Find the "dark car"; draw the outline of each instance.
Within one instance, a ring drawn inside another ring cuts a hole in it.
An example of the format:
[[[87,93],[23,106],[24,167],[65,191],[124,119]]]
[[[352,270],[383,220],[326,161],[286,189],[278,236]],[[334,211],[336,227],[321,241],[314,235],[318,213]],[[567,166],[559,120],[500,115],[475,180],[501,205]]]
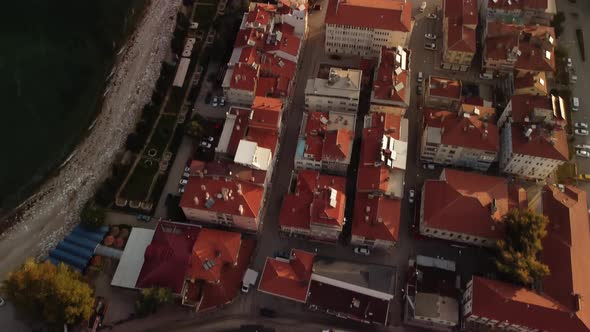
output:
[[[275,318],[277,315],[276,311],[275,311],[272,309],[263,307],[261,308],[260,309],[260,315],[271,318]]]
[[[208,93],[207,94],[205,98],[205,102],[206,104],[210,104],[211,102],[212,97],[212,93],[210,92]]]

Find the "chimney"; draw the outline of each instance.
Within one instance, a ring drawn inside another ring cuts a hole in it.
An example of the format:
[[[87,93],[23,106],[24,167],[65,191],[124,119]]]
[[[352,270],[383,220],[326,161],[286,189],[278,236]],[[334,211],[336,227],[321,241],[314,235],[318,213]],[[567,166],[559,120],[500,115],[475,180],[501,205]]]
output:
[[[195,205],[198,206],[199,204],[199,200],[197,196],[195,196],[193,200]]]
[[[242,215],[243,215],[244,211],[243,206],[241,203],[238,208],[239,214]]]
[[[211,195],[207,192],[205,192],[205,200],[209,200],[210,196]]]
[[[201,185],[201,189],[202,191],[206,191],[206,186],[205,185]]]
[[[239,182],[237,185],[237,190],[236,190],[239,195],[242,195],[241,185]]]
[[[488,134],[488,130],[486,128],[482,134],[482,139],[487,139]]]

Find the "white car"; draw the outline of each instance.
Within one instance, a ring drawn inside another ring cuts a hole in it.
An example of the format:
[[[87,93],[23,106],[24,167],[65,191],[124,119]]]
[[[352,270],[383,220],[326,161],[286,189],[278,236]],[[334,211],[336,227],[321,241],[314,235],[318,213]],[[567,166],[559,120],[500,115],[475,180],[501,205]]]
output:
[[[366,256],[370,255],[370,249],[366,247],[356,247],[355,246],[354,251],[355,254],[359,254],[366,255]]]
[[[212,105],[213,107],[217,107],[219,105],[218,101],[218,97],[216,96],[214,97],[213,98]]]
[[[425,49],[432,50],[436,50],[436,44],[434,43],[425,43],[424,46]]]
[[[427,15],[427,18],[432,19],[436,19],[438,18],[437,14],[433,13],[431,13]]]
[[[575,134],[577,135],[584,136],[588,136],[589,133],[588,130],[584,129],[575,129]]]
[[[225,104],[225,99],[224,97],[220,97],[220,99],[219,106],[223,107]]]
[[[206,148],[211,148],[211,144],[205,141],[202,141],[201,143],[201,147]]]
[[[579,128],[588,129],[588,124],[586,123],[580,122],[576,122],[574,125],[574,126],[577,130]]]
[[[180,186],[178,190],[179,193],[184,193],[185,189],[185,187],[184,186]]]
[[[188,178],[190,176],[190,172],[184,172],[183,174],[183,178]]]
[[[567,68],[571,68],[573,66],[572,59],[568,57],[566,60],[566,62]]]
[[[188,182],[188,180],[186,179],[182,179],[179,181],[179,185],[182,186],[186,185]]]
[[[577,156],[586,158],[590,158],[590,153],[588,151],[584,150],[576,149],[576,154]]]
[[[0,298],[0,307],[4,306],[5,305],[5,301],[1,296]]]
[[[187,166],[184,168],[184,172],[190,172],[190,168],[191,167]]]
[[[414,203],[415,193],[414,189],[410,189],[409,192],[409,200],[408,198],[409,203]]]
[[[423,169],[425,169],[434,170],[435,169],[435,165],[433,164],[423,164]]]
[[[436,40],[437,36],[435,34],[427,33],[426,32],[425,37],[426,39],[435,40]]]

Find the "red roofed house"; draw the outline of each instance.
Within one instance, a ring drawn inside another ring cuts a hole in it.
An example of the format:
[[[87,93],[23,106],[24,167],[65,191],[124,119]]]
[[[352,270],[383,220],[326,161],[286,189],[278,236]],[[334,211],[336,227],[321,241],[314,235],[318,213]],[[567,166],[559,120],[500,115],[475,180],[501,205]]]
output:
[[[556,0],[521,0],[517,1],[499,0],[491,0],[487,2],[487,7],[482,5],[482,11],[488,21],[511,22],[518,24],[536,25],[537,24],[549,26],[557,12],[556,4]]]
[[[514,79],[514,88],[513,95],[520,95],[525,94],[537,96],[547,96],[549,91],[547,85],[547,76],[545,72],[539,72],[535,73],[529,73],[521,76]]]
[[[487,171],[492,162],[496,160],[500,150],[499,131],[495,123],[495,109],[490,107],[476,106],[463,104],[458,113],[445,110],[427,108],[423,110],[424,118],[424,129],[421,139],[421,152],[420,159],[425,162],[471,168],[482,171]]]
[[[411,79],[410,68],[410,51],[399,46],[391,48],[383,47],[379,55],[379,64],[375,71],[375,77],[373,83],[373,88],[371,94],[371,103],[370,112],[374,112],[391,113],[399,115],[405,114],[405,109],[409,107],[410,103],[411,87],[410,83]]]
[[[555,72],[555,56],[554,52],[556,44],[556,39],[553,27],[537,26],[526,26],[497,22],[488,22],[484,32],[483,67],[488,73],[499,74],[507,74],[515,71],[515,76],[519,77],[530,73],[535,74],[539,72]]]
[[[590,288],[587,281],[590,276],[590,263],[587,259],[587,254],[590,250],[590,233],[588,216],[587,193],[579,188],[567,186],[561,190],[555,186],[545,186],[542,199],[542,213],[548,217],[547,235],[543,240],[542,260],[549,268],[550,274],[542,280],[542,293],[526,288],[480,277],[474,277],[469,283],[463,297],[464,315],[468,330],[474,331],[510,331],[585,332],[590,330],[590,307],[586,308],[586,302],[590,297]]]
[[[302,236],[317,240],[336,242],[340,235],[345,220],[344,215],[346,200],[345,188],[347,180],[343,177],[323,175],[316,171],[304,170],[298,173],[294,179],[296,183],[294,192],[285,195],[281,208],[279,219],[280,231],[286,234]]]
[[[353,113],[345,112],[306,112],[303,117],[295,158],[295,168],[299,170],[305,169],[320,170],[340,175],[346,175],[351,158],[354,136],[354,128],[356,117]]]
[[[510,209],[522,207],[524,198],[520,188],[513,188],[508,185],[507,179],[459,171],[447,168],[443,170],[438,180],[430,179],[426,180],[423,187],[420,211],[420,233],[427,236],[482,246],[494,246],[496,241],[504,237],[502,218]],[[518,195],[512,193],[517,191]]]
[[[329,0],[325,18],[326,32],[325,49],[326,53],[333,53],[371,57],[378,57],[382,47],[406,46],[409,40],[409,36],[412,26],[412,5],[404,1],[392,0]]]
[[[193,307],[198,311],[203,311],[219,307],[230,302],[238,295],[241,284],[241,280],[249,264],[255,245],[254,241],[242,239],[241,234],[237,233],[202,228],[196,225],[182,224],[173,222],[161,221],[157,225],[150,244],[146,248],[143,263],[135,287],[138,288],[167,287],[182,298],[182,304]]]
[[[228,70],[228,74],[226,74],[226,78],[229,78],[229,81],[224,89],[225,94],[230,102],[233,104],[247,106],[251,105],[254,98],[256,89],[259,72],[259,68],[243,63],[237,63],[234,67]]]
[[[292,249],[289,259],[268,257],[261,275],[258,290],[265,293],[276,296],[303,303],[307,301],[308,292],[310,283],[314,258],[315,255],[298,249]]]
[[[279,0],[276,5],[264,3],[250,2],[249,11],[245,13],[242,22],[241,29],[250,27],[257,28],[264,28],[266,32],[272,30],[273,25],[284,23],[288,24],[294,28],[294,34],[299,37],[303,36],[307,29],[308,4],[306,0]]]
[[[401,205],[401,200],[379,195],[375,195],[366,193],[356,193],[354,213],[352,224],[352,235],[351,244],[359,246],[365,246],[375,248],[391,249],[397,243],[399,236]]]
[[[569,152],[565,127],[566,123],[565,116],[565,110],[560,106],[565,102],[559,97],[548,98],[543,96],[521,95],[513,95],[501,116],[497,126],[501,128],[501,137],[502,147],[500,157],[500,168],[503,172],[527,179],[545,179],[562,164],[569,159]]]
[[[190,177],[181,198],[180,205],[185,215],[190,221],[226,225],[249,231],[258,231],[259,215],[262,203],[264,188],[249,181],[242,181],[231,176],[222,176],[199,173],[199,175]]]
[[[403,198],[404,190],[404,182],[407,159],[408,120],[397,115],[378,113],[371,113],[365,117],[361,146],[359,166],[357,176],[357,192],[371,194],[376,196],[381,195],[398,198]]]
[[[462,81],[435,76],[430,76],[425,81],[425,87],[424,106],[435,108],[443,108],[454,111],[458,109],[461,103],[462,85]]]
[[[300,38],[294,35],[294,29],[291,25],[285,24],[276,24],[274,33],[268,36],[267,42],[264,46],[264,50],[269,53],[294,62],[297,62],[302,44]]]
[[[474,56],[476,52],[476,28],[478,23],[477,0],[443,0],[443,11],[444,15],[443,22],[443,54],[441,66],[445,69],[467,71],[471,65]]]

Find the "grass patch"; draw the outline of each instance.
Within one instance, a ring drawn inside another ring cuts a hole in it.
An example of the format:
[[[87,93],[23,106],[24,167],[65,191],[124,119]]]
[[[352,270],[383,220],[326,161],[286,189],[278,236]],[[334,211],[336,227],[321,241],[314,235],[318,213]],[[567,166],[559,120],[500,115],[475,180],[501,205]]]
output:
[[[163,153],[173,132],[174,126],[177,120],[176,116],[166,115],[162,115],[158,124],[152,136],[147,148],[145,151],[146,154],[150,149],[156,149],[157,151],[156,158],[159,158]]]
[[[576,177],[577,169],[575,163],[571,162],[567,162],[560,166],[559,166],[556,172],[558,183],[569,183]]]
[[[142,158],[135,169],[133,173],[122,192],[123,197],[129,200],[134,200],[143,201],[147,197],[149,188],[154,177],[158,171],[159,165],[157,161],[151,161]]]

